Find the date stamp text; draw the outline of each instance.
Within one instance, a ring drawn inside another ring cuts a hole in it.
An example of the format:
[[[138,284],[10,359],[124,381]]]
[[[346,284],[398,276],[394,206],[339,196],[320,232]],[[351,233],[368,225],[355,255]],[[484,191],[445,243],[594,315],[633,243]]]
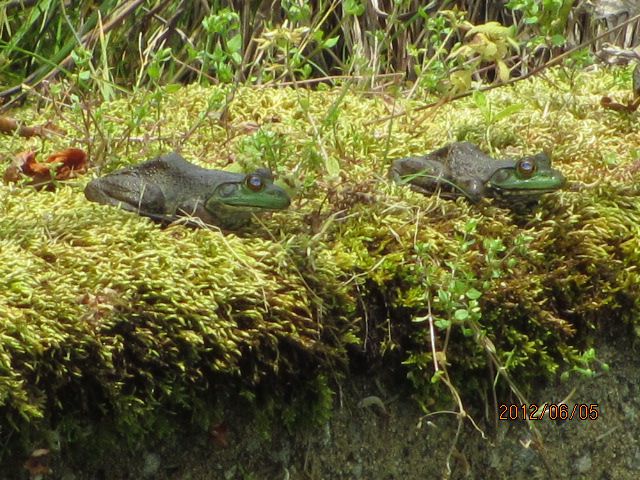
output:
[[[499,420],[541,420],[545,418],[552,420],[595,420],[599,418],[600,413],[598,404],[575,404],[571,406],[562,403],[558,404],[549,403],[539,404],[532,404],[498,404]]]

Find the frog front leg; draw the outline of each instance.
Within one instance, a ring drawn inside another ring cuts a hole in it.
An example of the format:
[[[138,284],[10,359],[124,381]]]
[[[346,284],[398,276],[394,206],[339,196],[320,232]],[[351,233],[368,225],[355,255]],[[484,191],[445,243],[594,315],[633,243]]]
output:
[[[249,223],[251,218],[251,212],[240,207],[236,207],[228,206],[217,200],[211,198],[204,201],[198,198],[183,201],[178,207],[175,215],[189,219],[187,223],[195,225],[199,223],[203,223],[210,226],[218,226],[227,230],[234,230],[242,227]]]
[[[468,198],[471,202],[476,203],[480,202],[485,196],[486,192],[486,188],[484,184],[479,180],[474,178],[462,178],[452,186],[458,190]]]

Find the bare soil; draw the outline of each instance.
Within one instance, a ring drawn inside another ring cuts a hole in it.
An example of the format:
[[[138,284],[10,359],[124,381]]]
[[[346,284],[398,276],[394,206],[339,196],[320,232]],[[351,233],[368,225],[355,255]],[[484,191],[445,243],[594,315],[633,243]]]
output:
[[[578,404],[573,420],[550,420],[554,407],[546,411],[545,418],[527,423],[521,420],[499,420],[495,405],[478,396],[475,402],[467,398],[466,407],[482,433],[467,419],[461,422],[453,413],[439,412],[426,416],[403,388],[391,390],[393,382],[382,382],[379,376],[361,375],[351,378],[341,386],[341,394],[336,397],[334,415],[322,428],[289,433],[284,427],[272,427],[270,438],[265,438],[264,429],[238,411],[230,412],[225,422],[229,430],[218,441],[207,435],[190,435],[174,443],[147,449],[145,454],[112,458],[96,469],[86,470],[57,464],[51,477],[65,480],[146,478],[191,480],[220,479],[230,480],[243,479],[340,479],[403,480],[487,478],[498,479],[640,479],[640,357],[633,334],[601,335],[597,346],[598,357],[609,365],[610,370],[590,379],[576,375],[567,381],[541,385],[528,399],[531,403],[557,405],[566,398],[569,413]],[[578,418],[589,409],[579,405],[595,406],[590,409],[592,419]]]

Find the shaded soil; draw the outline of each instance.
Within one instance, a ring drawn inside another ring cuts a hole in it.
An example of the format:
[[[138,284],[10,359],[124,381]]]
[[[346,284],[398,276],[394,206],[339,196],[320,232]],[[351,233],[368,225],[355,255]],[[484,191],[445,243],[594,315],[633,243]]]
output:
[[[106,459],[101,467],[91,471],[55,464],[52,478],[73,479],[125,479],[142,478],[196,480],[203,479],[368,479],[376,480],[461,478],[526,479],[570,478],[581,479],[634,479],[640,477],[640,398],[638,391],[640,380],[640,355],[634,341],[628,336],[610,336],[601,340],[597,357],[609,365],[610,371],[591,379],[575,376],[566,382],[541,386],[528,398],[531,403],[559,403],[568,396],[569,412],[576,404],[597,405],[597,420],[579,420],[580,406],[573,420],[551,420],[547,418],[531,422],[529,427],[524,421],[496,419],[493,408],[480,398],[473,405],[469,399],[466,406],[485,437],[467,419],[460,424],[454,414],[441,413],[424,416],[414,401],[387,386],[391,384],[364,375],[349,379],[342,387],[332,419],[321,429],[291,433],[282,427],[273,429],[270,438],[265,438],[264,429],[238,412],[230,412],[225,421],[229,429],[218,442],[206,435],[190,435],[176,443],[146,450],[146,454]]]

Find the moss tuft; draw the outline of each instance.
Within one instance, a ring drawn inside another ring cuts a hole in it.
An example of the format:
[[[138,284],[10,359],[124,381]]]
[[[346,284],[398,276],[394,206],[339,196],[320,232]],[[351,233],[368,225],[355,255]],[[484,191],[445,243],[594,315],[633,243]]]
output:
[[[489,127],[470,98],[428,113],[411,113],[386,123],[370,123],[391,113],[384,100],[344,90],[238,89],[223,123],[210,114],[227,98],[225,89],[194,86],[168,91],[153,104],[144,104],[145,93],[93,107],[100,125],[82,123],[80,110],[54,120],[70,134],[41,145],[9,136],[0,145],[5,167],[14,153],[33,147],[48,152],[68,146],[69,138],[89,138],[93,173],[48,192],[17,186],[0,185],[0,421],[4,457],[33,446],[61,442],[64,447],[111,432],[131,439],[170,432],[172,416],[189,411],[204,430],[243,392],[258,409],[272,401],[270,411],[292,426],[303,418],[325,421],[335,386],[358,362],[399,372],[409,379],[416,397],[428,410],[450,401],[450,390],[443,386],[442,368],[462,395],[491,384],[497,368],[508,375],[496,388],[526,387],[534,379],[566,372],[588,373],[594,366],[593,335],[621,322],[639,331],[640,195],[632,150],[640,148],[625,116],[598,108],[598,98],[616,71],[572,77],[584,88],[572,90],[559,72],[551,72],[553,85],[537,79],[486,95],[497,111],[516,101],[524,107]],[[81,188],[97,170],[108,171],[176,147],[188,158],[213,169],[235,159],[248,167],[268,162],[296,195],[291,210],[257,218],[253,229],[237,235],[175,226],[164,229],[131,213],[85,201]],[[549,195],[530,213],[501,209],[488,201],[477,205],[422,196],[386,182],[386,171],[393,158],[424,153],[461,137],[491,144],[497,156],[530,154],[546,149],[571,182],[569,190]],[[29,109],[15,114],[39,124],[54,118],[55,109],[45,108],[37,120]],[[397,106],[411,112],[412,103],[397,100]],[[145,134],[148,140],[141,143],[128,137]]]

